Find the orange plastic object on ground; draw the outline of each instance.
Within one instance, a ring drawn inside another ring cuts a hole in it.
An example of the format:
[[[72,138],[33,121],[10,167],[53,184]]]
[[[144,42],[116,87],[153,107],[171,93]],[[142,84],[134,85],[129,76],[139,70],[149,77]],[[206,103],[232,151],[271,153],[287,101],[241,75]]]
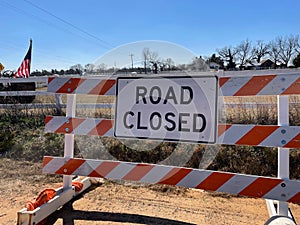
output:
[[[36,199],[37,200],[31,201],[27,201],[26,203],[26,207],[28,211],[31,211],[42,205],[50,200],[55,196],[56,192],[54,189],[44,189],[46,190],[42,191]]]
[[[27,201],[25,206],[27,210],[27,211],[31,211],[46,203],[50,200],[56,195],[56,191],[53,189],[44,189],[34,201]],[[77,192],[81,191],[83,187],[83,183],[77,181],[73,181],[75,182],[72,182],[72,186],[74,186],[76,192]],[[45,224],[46,220],[46,217],[45,219],[38,223],[37,225],[41,225]]]
[[[56,191],[53,189],[45,189],[45,190],[41,192],[37,198],[33,201],[27,201],[26,204],[27,211],[31,211],[44,204],[50,200],[56,195]],[[38,223],[37,225],[42,225],[46,223],[47,219],[45,217],[45,219]]]
[[[81,191],[83,187],[83,183],[77,181],[73,181],[75,182],[72,182],[72,186],[76,187],[75,188],[76,193],[77,192]]]

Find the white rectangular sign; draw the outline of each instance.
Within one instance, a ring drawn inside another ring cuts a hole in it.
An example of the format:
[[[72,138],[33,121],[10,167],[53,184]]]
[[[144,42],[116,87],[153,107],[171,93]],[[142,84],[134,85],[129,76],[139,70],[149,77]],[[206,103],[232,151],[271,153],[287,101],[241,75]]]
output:
[[[118,138],[130,138],[149,139],[169,141],[175,141],[205,143],[216,143],[218,84],[218,80],[216,76],[199,76],[195,77],[181,76],[173,76],[171,77],[121,77],[117,78],[117,93],[114,134]]]

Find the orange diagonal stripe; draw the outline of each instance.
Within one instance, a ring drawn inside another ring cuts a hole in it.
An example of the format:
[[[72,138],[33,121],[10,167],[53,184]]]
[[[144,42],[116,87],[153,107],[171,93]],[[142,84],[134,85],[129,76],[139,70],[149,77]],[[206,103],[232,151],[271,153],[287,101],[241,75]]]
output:
[[[300,190],[296,195],[289,199],[287,202],[290,202],[300,204]]]
[[[101,120],[88,134],[89,135],[94,135],[103,136],[105,134],[112,128],[113,124],[113,120],[105,119]]]
[[[116,81],[111,79],[107,80],[103,80],[95,87],[89,92],[89,94],[102,95],[103,95],[113,86],[114,86]]]
[[[85,119],[81,118],[69,118],[69,122],[68,123],[66,122],[55,131],[55,133],[72,133],[74,129],[76,129],[81,123],[85,121]],[[67,122],[67,117],[66,120]]]
[[[56,92],[59,93],[73,93],[80,84],[80,83],[84,82],[84,79],[76,78],[71,78]]]
[[[72,159],[74,158],[70,159],[59,169],[54,173],[59,174],[65,174],[69,175],[71,174],[82,165],[85,161],[86,160],[80,159]]]
[[[43,167],[45,167],[53,158],[48,156],[44,156],[43,159]]]
[[[201,189],[215,191],[219,188],[230,179],[235,175],[233,174],[221,173],[217,172],[213,172],[213,173],[209,175],[206,179],[199,184],[196,188]]]
[[[56,77],[48,77],[48,84],[52,82],[52,80],[56,79],[54,78]]]
[[[107,176],[108,172],[109,173],[121,163],[119,162],[110,161],[108,162],[103,162],[92,172],[87,176],[92,177],[99,177],[103,178]]]
[[[229,77],[223,77],[219,79],[219,86],[221,87],[231,78]]]
[[[297,135],[290,141],[285,145],[282,147],[289,148],[300,148],[300,134]]]
[[[277,126],[269,126],[257,125],[259,126],[254,126],[251,130],[235,143],[238,145],[248,145],[255,146],[259,144],[271,134],[279,127]]]
[[[158,183],[158,184],[162,184],[175,185],[181,180],[188,174],[192,171],[192,169],[186,168],[174,168],[164,176]]]
[[[51,116],[46,116],[45,123],[46,124],[50,122],[50,120],[51,120],[55,117]]]
[[[282,94],[288,95],[289,94],[300,94],[300,78],[298,78],[295,82],[286,89]]]
[[[264,76],[255,76],[250,79],[243,87],[239,89],[240,90],[233,95],[235,96],[242,96],[255,95],[260,91],[270,82],[277,76],[275,75],[268,75]]]
[[[232,126],[229,124],[219,124],[218,127],[218,137],[219,137],[227,130]]]
[[[279,179],[265,178],[258,178],[243,190],[239,193],[240,195],[254,197],[262,197],[266,194],[276,186],[282,182],[283,181]]]
[[[138,181],[148,173],[154,166],[154,165],[141,164],[137,164],[127,175],[122,178],[125,180],[127,180]]]

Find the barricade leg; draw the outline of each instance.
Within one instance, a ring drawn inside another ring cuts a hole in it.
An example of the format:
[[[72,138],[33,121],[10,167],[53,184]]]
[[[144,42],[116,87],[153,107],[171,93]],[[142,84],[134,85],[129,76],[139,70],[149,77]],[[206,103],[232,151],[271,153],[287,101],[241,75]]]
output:
[[[65,134],[64,156],[66,158],[73,158],[74,156],[74,134]],[[67,100],[66,117],[75,117],[76,107],[76,95],[70,94],[67,95]],[[63,178],[63,188],[66,189],[72,188],[72,176],[66,175],[64,175]]]
[[[289,179],[289,150],[288,148],[284,148],[278,147],[278,177],[284,179]],[[278,109],[278,125],[289,125],[289,96],[279,96],[277,97]],[[277,214],[283,216],[288,216],[288,203],[286,202],[278,202]]]

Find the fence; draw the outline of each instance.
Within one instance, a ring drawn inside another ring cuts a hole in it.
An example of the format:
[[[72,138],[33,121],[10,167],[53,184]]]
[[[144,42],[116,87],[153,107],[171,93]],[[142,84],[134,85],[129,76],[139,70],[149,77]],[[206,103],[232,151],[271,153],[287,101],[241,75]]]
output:
[[[300,73],[296,73],[277,74],[253,76],[225,76],[219,73],[219,89],[223,96],[243,96],[278,95],[278,125],[262,125],[218,124],[216,143],[221,144],[278,147],[278,178],[206,170],[144,163],[74,158],[74,135],[114,136],[115,128],[113,119],[91,118],[79,118],[75,116],[76,102],[76,95],[80,94],[97,95],[116,95],[117,85],[116,79],[100,77],[94,78],[64,78],[54,77],[48,79],[48,91],[57,94],[67,94],[67,102],[66,117],[50,116],[46,118],[45,131],[65,134],[65,142],[64,157],[44,156],[43,173],[64,174],[64,184],[57,197],[35,211],[20,211],[18,217],[18,224],[35,224],[53,212],[72,198],[75,192],[72,188],[72,175],[139,181],[156,184],[165,184],[241,195],[266,199],[270,217],[277,215],[288,216],[292,219],[288,209],[288,202],[300,204],[300,181],[289,179],[289,148],[300,148],[300,126],[289,126],[288,115],[288,95],[300,95]],[[86,188],[90,184],[86,181]],[[174,97],[170,93],[169,98]]]

